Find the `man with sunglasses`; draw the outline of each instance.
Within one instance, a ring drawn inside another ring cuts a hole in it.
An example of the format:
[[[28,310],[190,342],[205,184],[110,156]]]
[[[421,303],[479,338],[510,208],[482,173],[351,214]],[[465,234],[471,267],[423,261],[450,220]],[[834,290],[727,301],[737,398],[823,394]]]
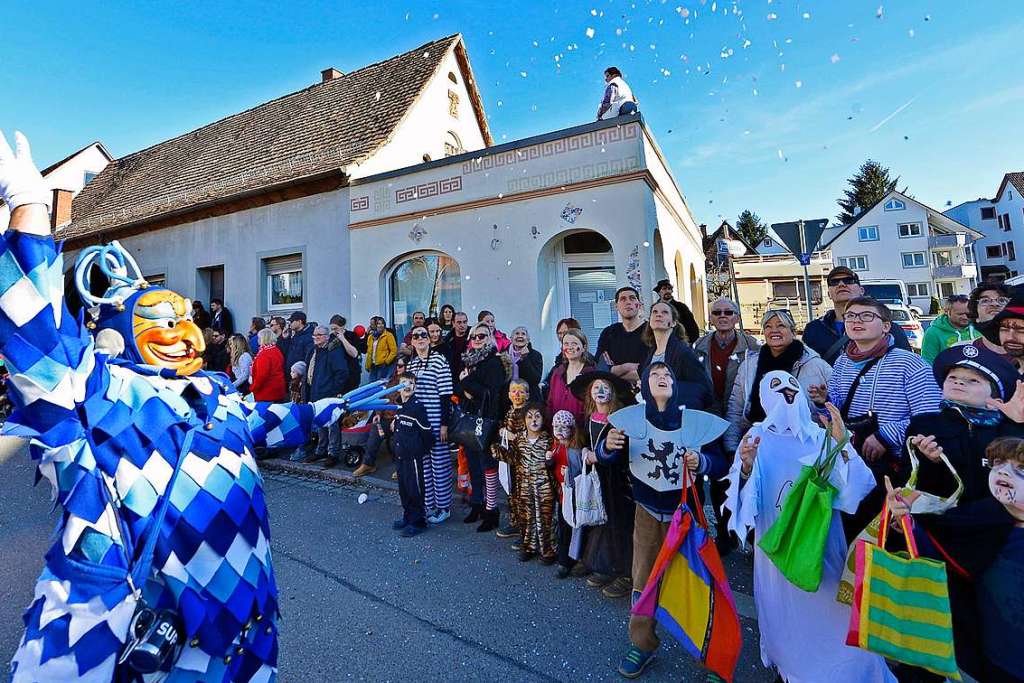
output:
[[[945,313],[936,318],[930,325],[924,335],[921,354],[923,359],[932,364],[936,357],[944,350],[954,345],[972,341],[982,335],[974,328],[969,317],[969,300],[967,295],[960,294],[951,296],[946,299],[944,305]]]
[[[822,317],[810,322],[805,328],[802,337],[803,343],[815,351],[829,364],[834,365],[850,339],[846,334],[843,316],[850,300],[863,295],[864,289],[860,284],[858,275],[846,266],[836,266],[828,274],[826,278],[829,296],[835,308],[827,312]],[[911,351],[911,347],[905,333],[899,325],[893,325],[889,333],[895,342],[895,347]]]
[[[710,307],[710,322],[714,330],[703,336],[693,346],[698,359],[704,366],[712,382],[713,396],[712,412],[724,417],[727,402],[740,365],[749,355],[756,355],[760,347],[760,343],[756,338],[736,329],[739,318],[737,305],[725,296],[712,303]]]

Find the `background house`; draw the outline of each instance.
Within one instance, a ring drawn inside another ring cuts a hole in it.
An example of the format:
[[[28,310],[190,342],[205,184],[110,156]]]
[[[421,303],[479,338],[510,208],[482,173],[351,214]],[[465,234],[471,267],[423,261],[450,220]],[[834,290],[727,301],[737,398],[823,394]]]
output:
[[[64,230],[69,249],[118,238],[134,255],[147,278],[204,301],[222,298],[241,326],[251,316],[305,311],[310,320],[324,321],[335,312],[362,324],[379,313],[403,334],[414,311],[434,312],[448,302],[474,319],[484,307],[493,311],[502,330],[527,324],[537,349],[554,356],[556,321],[569,315],[580,320],[589,337],[615,320],[614,291],[623,284],[633,284],[649,302],[654,281],[670,278],[678,296],[704,321],[706,294],[702,238],[686,201],[648,127],[639,115],[588,123],[494,146],[461,35],[454,35],[347,74],[325,69],[321,82],[116,160],[86,188],[74,205],[73,223]]]
[[[40,172],[49,188],[53,192],[51,222],[53,228],[60,229],[71,221],[72,201],[92,179],[96,177],[113,159],[101,142],[94,141],[44,169]],[[4,203],[0,200],[0,226],[7,226],[9,219],[9,211]]]
[[[981,233],[898,191],[892,191],[848,225],[828,227],[819,241],[820,248],[830,250],[835,265],[844,265],[857,272],[861,280],[878,279],[896,279],[905,281],[912,304],[928,312],[932,297],[941,299],[953,294],[968,294],[978,281],[978,274],[972,243]]]
[[[1008,277],[1017,276],[1023,269],[1017,255],[1017,249],[1024,246],[1024,172],[1005,173],[993,199],[980,198],[960,204],[944,212],[946,216],[981,233],[981,237],[973,244],[980,271],[980,279],[1000,281]]]

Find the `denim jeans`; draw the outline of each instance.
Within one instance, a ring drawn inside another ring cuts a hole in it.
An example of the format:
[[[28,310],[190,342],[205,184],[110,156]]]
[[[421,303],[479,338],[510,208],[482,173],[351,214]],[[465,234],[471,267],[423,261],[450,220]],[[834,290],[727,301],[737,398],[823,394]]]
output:
[[[394,366],[393,364],[385,366],[374,366],[369,372],[369,381],[372,382],[382,379],[388,379],[390,376]]]
[[[318,428],[318,441],[315,454],[321,456],[326,455],[333,458],[339,457],[341,451],[342,435],[341,421],[337,420],[327,428]]]

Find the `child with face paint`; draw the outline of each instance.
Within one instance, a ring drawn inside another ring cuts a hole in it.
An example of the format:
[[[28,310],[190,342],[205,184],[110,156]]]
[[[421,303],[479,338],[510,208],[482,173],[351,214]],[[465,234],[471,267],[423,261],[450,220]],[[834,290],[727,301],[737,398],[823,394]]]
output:
[[[984,452],[990,467],[988,478],[989,497],[953,508],[940,515],[915,514],[914,535],[921,555],[946,561],[951,591],[950,595],[958,666],[980,681],[999,683],[1024,681],[1024,614],[1020,599],[1024,578],[1024,439],[1008,437],[994,440]],[[887,478],[887,501],[893,512],[893,524],[911,512],[919,492],[895,491]],[[969,600],[961,593],[954,600],[953,577],[971,576],[974,592]]]
[[[562,486],[566,481],[570,482],[582,471],[581,454],[576,445],[576,423],[572,413],[566,410],[562,410],[555,413],[552,419],[552,432],[554,439],[551,450],[546,453],[547,464],[554,477],[559,505],[561,504]],[[582,528],[574,529],[568,525],[559,512],[557,518],[558,566],[557,578],[562,579],[567,578],[576,566],[585,570],[585,565],[577,563],[582,542],[586,530]]]
[[[546,433],[542,406],[538,404],[529,404],[524,411],[525,430],[519,433],[515,441],[517,468],[514,475],[517,482],[515,496],[519,499],[518,509],[522,517],[520,561],[528,561],[538,555],[543,564],[553,564],[557,558],[554,479],[549,471],[547,454],[551,448],[551,437]]]
[[[599,459],[595,453],[612,429],[607,417],[624,406],[635,402],[628,382],[610,372],[596,371],[577,378],[569,388],[584,404],[584,417],[579,440],[584,461],[595,465],[601,485],[601,493],[608,519],[605,524],[588,528],[584,541],[581,559],[592,574],[587,581],[588,586],[600,589],[605,597],[614,599],[627,596],[631,593],[632,541],[635,510],[629,480],[629,468],[624,462],[607,462]]]
[[[518,470],[517,452],[514,446],[519,436],[525,429],[525,413],[530,391],[528,383],[521,380],[514,379],[509,383],[508,398],[510,406],[505,416],[497,438],[491,448],[492,454],[496,460],[507,465],[509,469],[509,489],[508,493],[509,511],[509,524],[496,530],[496,535],[500,538],[518,538],[523,528],[523,516],[519,507],[520,499],[516,492],[520,489],[520,483],[515,475]],[[520,542],[515,542],[512,549],[520,550]]]

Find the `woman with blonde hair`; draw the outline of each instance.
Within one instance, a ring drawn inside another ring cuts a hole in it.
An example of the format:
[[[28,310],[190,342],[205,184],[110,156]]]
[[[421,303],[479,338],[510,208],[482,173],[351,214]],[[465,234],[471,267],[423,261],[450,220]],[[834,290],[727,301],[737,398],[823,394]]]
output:
[[[249,341],[243,335],[236,333],[229,338],[227,345],[233,386],[242,394],[249,393],[251,374],[253,359],[250,349]]]
[[[281,351],[276,345],[277,336],[270,327],[260,330],[257,334],[258,349],[251,368],[250,389],[256,401],[280,402],[287,400],[288,390],[284,368],[284,356]]]

